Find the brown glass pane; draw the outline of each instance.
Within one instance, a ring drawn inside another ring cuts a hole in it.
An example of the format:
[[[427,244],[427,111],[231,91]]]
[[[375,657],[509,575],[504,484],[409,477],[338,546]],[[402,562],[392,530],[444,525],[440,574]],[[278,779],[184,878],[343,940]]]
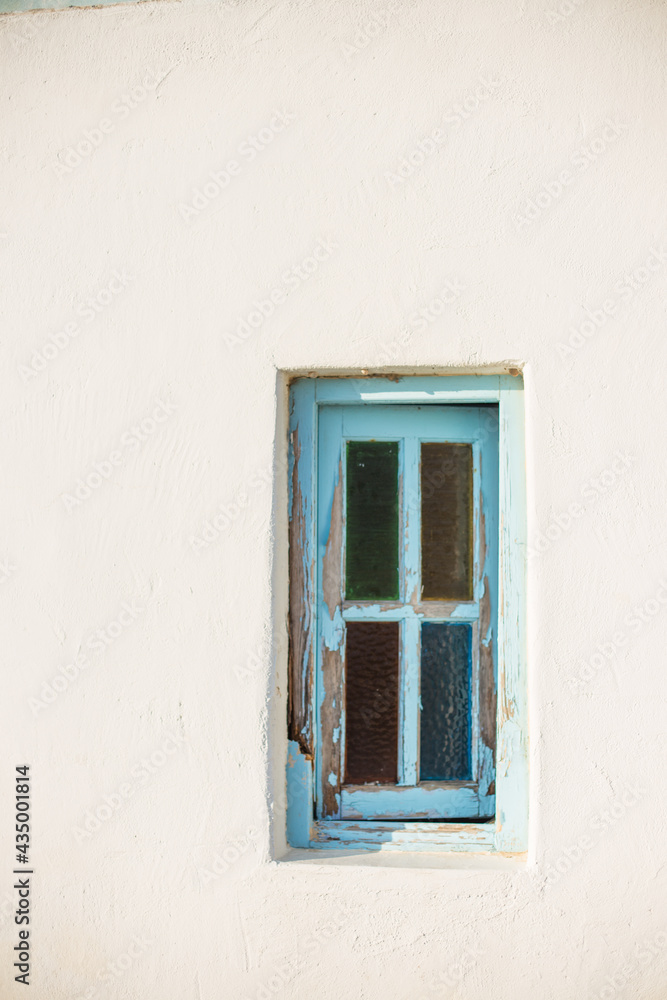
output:
[[[473,596],[472,572],[473,502],[472,475],[473,461],[471,444],[423,443],[421,449],[422,579],[422,595],[424,599],[455,600],[471,600]]]
[[[346,628],[345,692],[346,718],[345,784],[377,783],[395,783],[397,779],[398,737],[399,622],[351,622]]]

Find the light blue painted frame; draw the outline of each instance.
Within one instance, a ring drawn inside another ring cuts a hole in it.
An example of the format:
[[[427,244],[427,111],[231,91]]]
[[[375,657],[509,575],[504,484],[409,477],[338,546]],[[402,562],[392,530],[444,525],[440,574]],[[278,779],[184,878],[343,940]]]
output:
[[[314,651],[318,626],[314,603],[317,570],[315,528],[317,505],[316,467],[318,410],[322,404],[497,403],[499,408],[499,482],[500,498],[498,647],[498,698],[496,766],[496,818],[490,823],[366,821],[315,819],[315,729],[311,704],[289,719],[295,737],[295,717],[300,724],[295,738],[290,740],[287,771],[288,812],[287,823],[288,840],[292,847],[329,848],[349,847],[376,850],[443,850],[521,853],[527,850],[528,810],[528,736],[525,641],[525,560],[526,556],[525,457],[522,377],[505,375],[467,375],[356,379],[320,378],[295,379],[290,390],[290,514],[293,521],[298,513],[298,538],[304,543],[302,588],[313,612],[300,618],[303,635],[291,643],[304,654],[291,665],[290,684],[299,670],[298,701],[303,702],[303,692],[313,692]],[[342,621],[327,624],[343,629]],[[298,438],[298,454],[293,448]]]
[[[498,473],[498,407],[410,405],[406,406],[357,404],[352,406],[326,403],[319,407],[318,429],[317,579],[319,637],[328,650],[339,650],[343,664],[338,700],[341,711],[331,734],[317,726],[320,753],[316,754],[316,813],[319,819],[397,820],[477,818],[486,819],[495,814],[493,746],[496,732],[485,742],[480,731],[479,692],[489,686],[494,695],[498,679],[493,669],[496,662]],[[337,557],[330,568],[339,569],[336,609],[331,612],[324,598],[321,574],[325,564],[331,523],[347,516],[332,516],[336,496],[345,505],[345,443],[353,439],[399,440],[399,475],[401,502],[400,594],[397,602],[344,602],[344,570]],[[344,786],[345,719],[343,709],[345,622],[363,620],[400,622],[401,634],[400,676],[399,773],[396,785]],[[473,493],[475,513],[474,592],[470,601],[448,602],[421,601],[417,588],[420,577],[421,536],[419,492],[421,442],[442,440],[471,444],[473,451]],[[423,620],[438,622],[469,622],[472,626],[472,775],[468,780],[418,783],[419,729],[419,663],[420,625]],[[340,751],[333,755],[333,771],[322,774],[323,751],[329,740],[340,741]],[[326,687],[322,655],[318,656],[316,675],[316,710],[320,707]],[[485,659],[493,676],[480,679],[481,649],[489,654]],[[343,476],[343,491],[337,491],[339,474]],[[484,619],[485,635],[479,634]]]

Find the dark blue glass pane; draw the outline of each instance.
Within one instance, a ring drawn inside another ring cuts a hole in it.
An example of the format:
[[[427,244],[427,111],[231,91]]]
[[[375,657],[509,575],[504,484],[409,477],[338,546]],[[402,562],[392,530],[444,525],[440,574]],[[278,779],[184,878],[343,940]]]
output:
[[[471,626],[467,624],[423,623],[421,629],[421,681],[420,690],[421,706],[420,729],[420,780],[460,780],[471,779]]]

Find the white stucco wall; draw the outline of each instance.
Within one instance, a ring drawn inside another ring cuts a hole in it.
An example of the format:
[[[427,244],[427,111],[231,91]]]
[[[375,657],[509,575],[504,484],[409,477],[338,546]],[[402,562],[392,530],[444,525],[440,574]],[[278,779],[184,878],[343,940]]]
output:
[[[183,1],[5,16],[0,19],[2,362],[0,647],[3,651],[2,872],[2,997],[22,996],[13,968],[13,767],[29,762],[33,777],[33,997],[38,1000],[92,997],[191,1000],[486,998],[536,1000],[662,996],[667,975],[663,773],[665,758],[665,496],[667,209],[664,186],[667,11],[664,4],[585,0],[556,20],[545,3],[199,3]],[[528,864],[511,870],[494,861],[365,856],[283,864],[286,673],[285,371],[506,371],[525,365],[528,437],[531,784],[531,840]],[[290,293],[257,328],[238,326],[276,287]],[[196,552],[191,542],[224,506],[230,524]],[[312,276],[290,277],[321,240],[330,248]],[[184,205],[232,160],[230,183]],[[98,463],[107,477],[87,496],[76,486]],[[252,158],[244,141],[274,124],[271,141]],[[458,294],[444,309],[431,306],[448,281]],[[88,833],[109,795],[114,813]],[[133,432],[163,402],[152,431]],[[358,32],[374,18],[374,39]]]

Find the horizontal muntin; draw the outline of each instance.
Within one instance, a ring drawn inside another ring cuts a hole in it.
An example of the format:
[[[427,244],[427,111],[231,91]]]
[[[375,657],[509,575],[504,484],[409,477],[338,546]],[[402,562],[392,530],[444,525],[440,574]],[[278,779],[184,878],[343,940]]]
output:
[[[379,620],[377,619],[394,620],[413,618],[435,620],[469,622],[476,621],[479,617],[479,601],[463,602],[445,602],[429,600],[411,603],[396,601],[343,601],[343,615],[344,621]]]

